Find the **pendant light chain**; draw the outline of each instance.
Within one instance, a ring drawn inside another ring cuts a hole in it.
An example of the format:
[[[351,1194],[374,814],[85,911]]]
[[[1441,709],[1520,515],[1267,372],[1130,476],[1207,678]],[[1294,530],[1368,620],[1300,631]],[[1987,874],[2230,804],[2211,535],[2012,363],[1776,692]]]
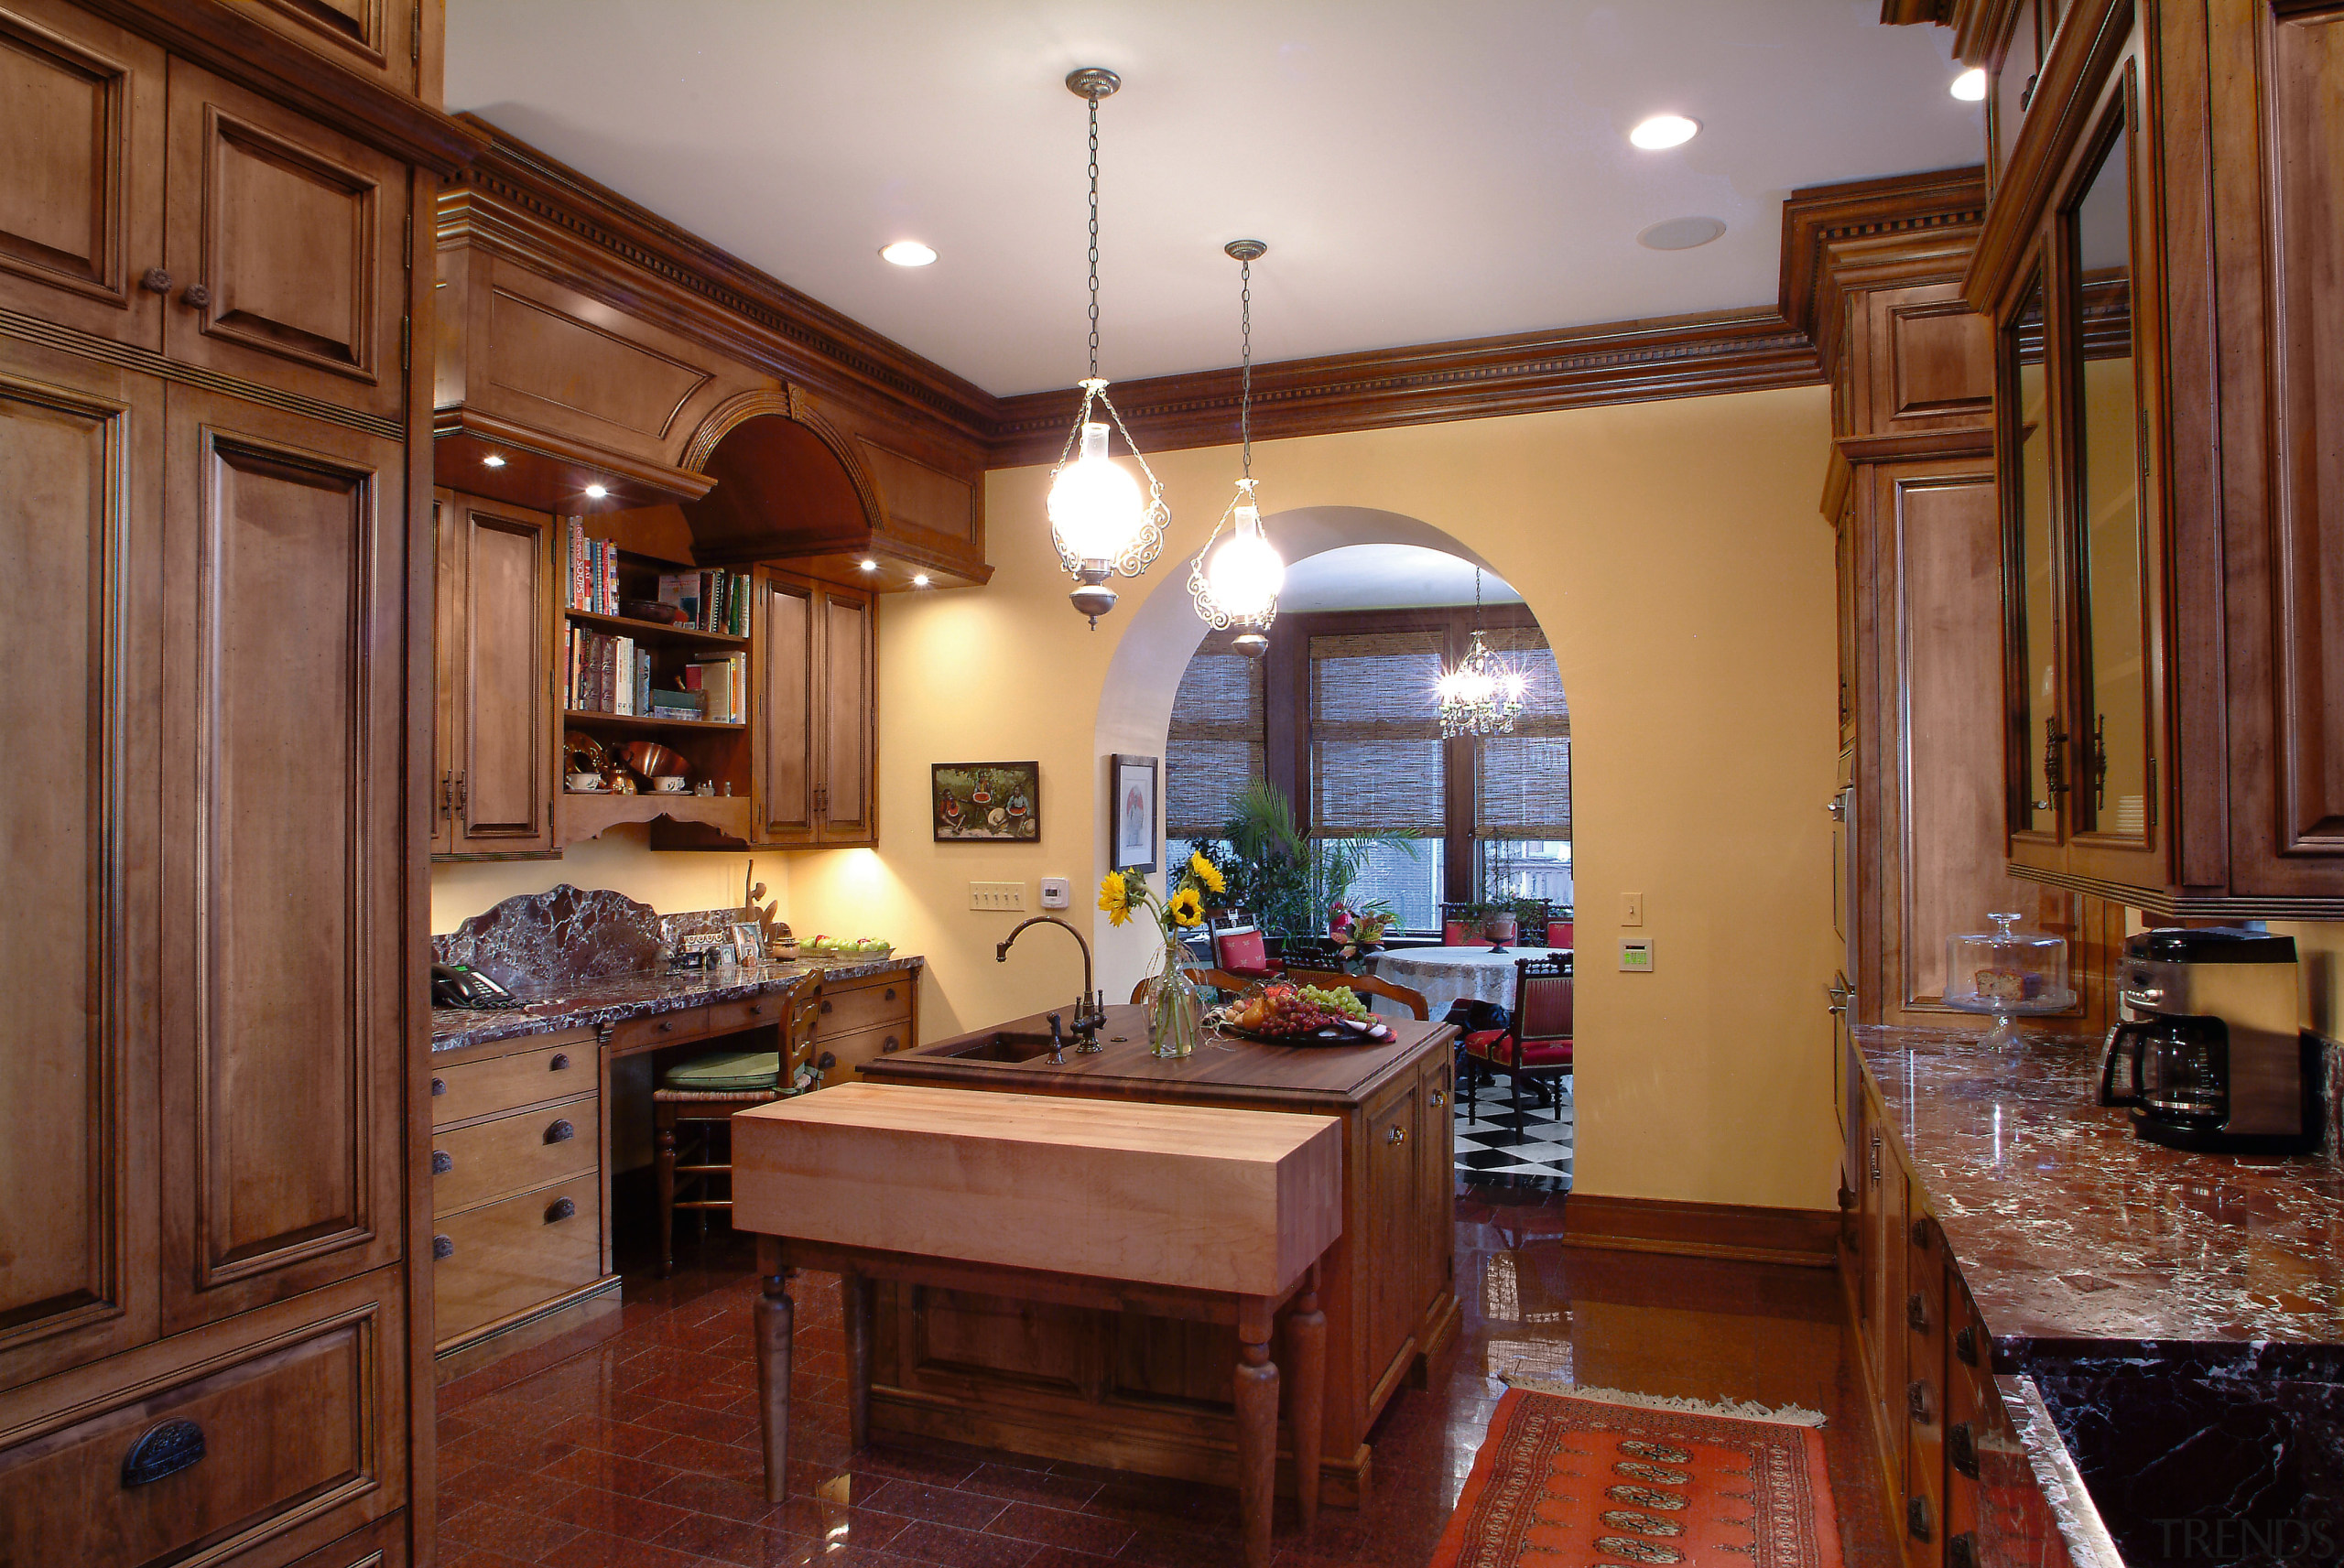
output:
[[[1099,379],[1100,321],[1099,280],[1099,167],[1098,94],[1089,94],[1089,361],[1091,380]]]
[[[1251,392],[1250,294],[1250,258],[1241,262],[1241,337],[1242,341],[1241,416],[1242,474],[1248,480],[1251,476],[1251,449],[1250,427]]]

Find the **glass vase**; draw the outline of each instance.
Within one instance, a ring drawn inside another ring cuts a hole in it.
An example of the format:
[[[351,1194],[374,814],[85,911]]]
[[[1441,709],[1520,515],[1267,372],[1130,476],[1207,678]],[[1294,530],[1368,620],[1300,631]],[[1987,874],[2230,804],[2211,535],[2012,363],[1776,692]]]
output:
[[[1146,998],[1151,1054],[1167,1060],[1188,1057],[1202,1039],[1204,1005],[1201,991],[1185,968],[1188,955],[1177,938],[1167,936],[1159,969],[1148,979]]]

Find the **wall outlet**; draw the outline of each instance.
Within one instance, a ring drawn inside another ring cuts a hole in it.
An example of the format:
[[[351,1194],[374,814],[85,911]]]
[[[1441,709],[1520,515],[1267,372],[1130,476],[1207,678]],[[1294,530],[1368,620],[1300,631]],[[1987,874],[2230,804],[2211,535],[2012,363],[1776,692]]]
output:
[[[1654,945],[1650,939],[1622,939],[1620,944],[1619,968],[1622,972],[1637,973],[1650,973],[1655,969]]]
[[[984,911],[1022,911],[1025,907],[1026,884],[1022,881],[973,881],[970,883],[971,909]]]
[[[1632,928],[1644,926],[1645,919],[1645,902],[1644,892],[1624,892],[1622,896],[1622,908],[1621,925]]]
[[[1040,881],[1040,906],[1047,910],[1061,910],[1070,907],[1070,884],[1067,878],[1047,877]]]

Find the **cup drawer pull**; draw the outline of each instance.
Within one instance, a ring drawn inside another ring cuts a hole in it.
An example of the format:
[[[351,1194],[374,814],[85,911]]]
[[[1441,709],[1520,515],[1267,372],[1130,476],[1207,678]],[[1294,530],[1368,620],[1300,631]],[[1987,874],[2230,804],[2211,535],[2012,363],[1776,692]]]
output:
[[[204,1431],[195,1422],[182,1418],[164,1421],[143,1434],[125,1456],[121,1470],[121,1484],[125,1488],[154,1483],[192,1466],[207,1455]]]
[[[444,1097],[448,1091],[444,1079],[435,1076],[430,1079],[430,1093],[433,1098]]]
[[[573,1124],[567,1119],[559,1119],[548,1127],[544,1135],[544,1142],[549,1145],[573,1139],[576,1131]]]
[[[445,1151],[434,1150],[431,1158],[431,1171],[434,1175],[443,1175],[451,1173],[454,1168],[453,1157]]]
[[[570,1056],[565,1053],[557,1052],[548,1060],[548,1070],[553,1072],[568,1070],[571,1065]]]
[[[546,1223],[552,1224],[573,1217],[576,1213],[576,1205],[572,1198],[565,1196],[557,1200],[548,1207],[545,1217]]]

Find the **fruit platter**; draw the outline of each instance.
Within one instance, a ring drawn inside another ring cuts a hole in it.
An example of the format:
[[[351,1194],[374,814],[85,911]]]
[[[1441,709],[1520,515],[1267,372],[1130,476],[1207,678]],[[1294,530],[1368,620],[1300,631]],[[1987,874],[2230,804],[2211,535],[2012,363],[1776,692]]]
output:
[[[1209,1015],[1210,1022],[1221,1033],[1261,1043],[1286,1045],[1351,1045],[1390,1043],[1394,1037],[1391,1030],[1372,1014],[1357,994],[1346,987],[1322,988],[1283,981],[1253,987]]]
[[[849,938],[818,935],[799,944],[802,955],[831,958],[883,958],[892,954],[892,943],[874,937]]]

